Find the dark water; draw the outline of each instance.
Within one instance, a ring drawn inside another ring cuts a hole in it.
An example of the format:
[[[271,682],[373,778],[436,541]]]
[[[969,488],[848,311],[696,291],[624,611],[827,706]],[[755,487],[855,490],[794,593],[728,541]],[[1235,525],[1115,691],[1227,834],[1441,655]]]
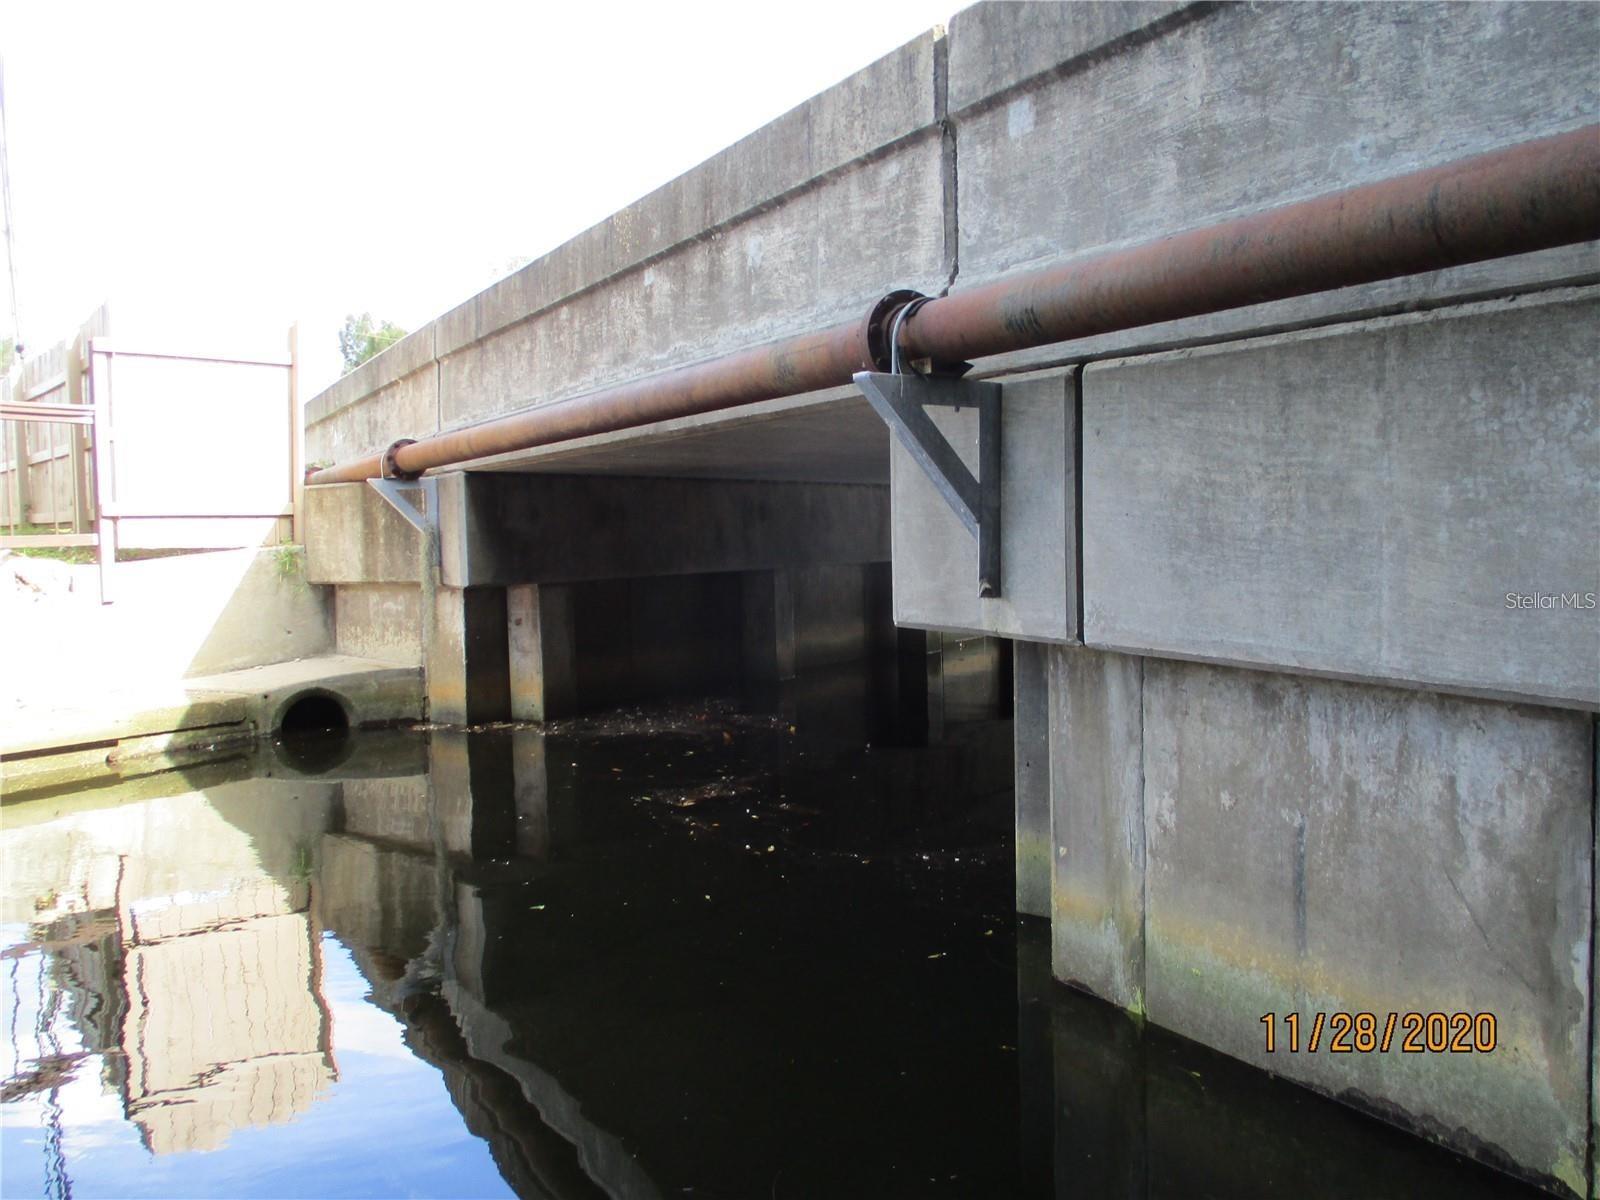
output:
[[[941,745],[899,748],[862,721],[802,713],[773,718],[706,704],[533,730],[377,737],[298,756],[264,750],[244,761],[6,807],[0,973],[5,1094],[0,1188],[6,1196],[1174,1196],[1462,1197],[1521,1194],[1495,1176],[1331,1103],[1155,1031],[1049,983],[1047,928],[1013,917],[1009,723],[950,720]]]

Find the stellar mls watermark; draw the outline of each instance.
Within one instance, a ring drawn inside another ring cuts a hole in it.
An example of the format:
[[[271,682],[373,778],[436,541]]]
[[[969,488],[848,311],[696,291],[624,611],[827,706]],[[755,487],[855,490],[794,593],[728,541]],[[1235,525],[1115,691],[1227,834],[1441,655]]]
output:
[[[1509,610],[1595,610],[1600,599],[1595,592],[1536,592],[1506,592],[1504,598],[1505,608]]]

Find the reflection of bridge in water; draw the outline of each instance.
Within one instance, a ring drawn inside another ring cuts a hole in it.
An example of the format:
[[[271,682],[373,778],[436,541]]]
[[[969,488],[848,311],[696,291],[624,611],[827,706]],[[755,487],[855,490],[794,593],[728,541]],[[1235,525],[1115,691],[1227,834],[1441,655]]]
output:
[[[777,720],[708,709],[570,728],[372,740],[325,779],[259,778],[10,829],[7,878],[61,881],[50,909],[5,914],[29,922],[86,1050],[104,1056],[107,1077],[153,1153],[221,1145],[231,1129],[292,1119],[332,1086],[339,1028],[319,990],[324,931],[348,946],[377,1006],[398,1019],[410,1052],[438,1069],[467,1129],[487,1143],[505,1180],[520,1196],[817,1195],[864,1187],[886,1196],[985,1180],[1009,1194],[1049,1193],[1058,1180],[1080,1180],[1092,1194],[1200,1178],[1227,1192],[1271,1178],[1308,1195],[1490,1194],[1480,1176],[1342,1109],[1183,1044],[1144,1035],[1113,1010],[1048,989],[1048,949],[1026,933],[1012,962],[1009,721],[951,721],[935,745],[897,745],[892,729],[857,722],[815,738],[803,704]]]
[[[48,881],[33,900],[32,943],[6,952],[15,958],[34,948],[46,954],[52,1002],[38,1005],[36,1025],[40,1036],[58,1012],[76,1032],[82,1049],[54,1056],[55,1077],[69,1073],[84,1056],[102,1056],[105,1085],[116,1092],[148,1151],[158,1154],[219,1148],[236,1128],[292,1121],[336,1078],[328,1009],[320,994],[321,938],[309,872],[272,874],[250,837],[221,814],[255,790],[249,782],[8,831],[7,877]],[[10,1100],[52,1081],[13,1075]],[[315,819],[315,805],[298,816]]]
[[[804,1195],[808,1176],[884,1156],[879,1099],[853,1084],[861,1060],[900,1052],[921,1080],[950,1068],[922,1021],[899,1022],[911,1045],[881,1045],[898,1007],[914,1007],[915,997],[879,985],[877,961],[892,948],[857,911],[867,896],[834,877],[884,854],[917,823],[961,829],[996,852],[1009,820],[1009,722],[992,719],[951,723],[945,745],[843,751],[853,781],[849,813],[827,811],[842,779],[837,748],[887,734],[860,726],[830,730],[833,748],[796,740],[784,720],[709,714],[587,734],[432,735],[431,776],[349,781],[320,852],[321,910],[331,932],[353,947],[378,1003],[407,1023],[410,1048],[439,1067],[470,1129],[487,1139],[506,1178],[520,1194],[658,1196],[716,1178],[711,1195],[767,1186],[778,1169]],[[901,1108],[898,1153],[946,1100],[932,1089]],[[1008,1026],[1010,990],[991,991],[999,1010],[966,1009],[975,1030]],[[809,1161],[844,1129],[879,1148],[840,1146],[831,1163]],[[984,1085],[1004,1091],[1013,1068],[1005,1055],[989,1054]],[[1012,1135],[1004,1105],[979,1150]],[[1004,914],[1011,885],[1002,875],[991,908]],[[898,886],[892,873],[869,890]],[[766,944],[751,961],[748,938]]]

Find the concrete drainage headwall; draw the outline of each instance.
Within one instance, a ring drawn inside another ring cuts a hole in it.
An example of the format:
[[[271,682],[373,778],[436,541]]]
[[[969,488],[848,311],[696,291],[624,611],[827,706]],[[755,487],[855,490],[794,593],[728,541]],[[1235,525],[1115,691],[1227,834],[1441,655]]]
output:
[[[354,707],[348,699],[327,688],[315,687],[296,692],[281,702],[273,716],[272,733],[281,736],[310,733],[347,731],[359,722],[355,719]]]

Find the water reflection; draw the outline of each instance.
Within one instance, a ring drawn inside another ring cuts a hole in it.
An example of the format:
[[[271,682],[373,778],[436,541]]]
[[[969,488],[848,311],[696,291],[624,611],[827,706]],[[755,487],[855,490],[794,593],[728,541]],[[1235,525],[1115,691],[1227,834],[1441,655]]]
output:
[[[1012,918],[1009,722],[949,706],[931,747],[871,714],[800,694],[776,715],[692,705],[531,730],[364,739],[326,776],[263,752],[250,777],[164,797],[62,798],[6,808],[3,849],[7,1073],[0,1189],[8,1194],[223,1195],[819,1196],[1504,1195],[1500,1180],[1326,1102],[1150,1030],[1049,984],[1047,932]]]
[[[8,960],[40,954],[49,964],[39,982],[50,993],[37,1014],[36,1027],[53,1041],[45,1067],[13,1072],[7,1084],[13,1100],[78,1071],[85,1058],[100,1059],[105,1086],[116,1094],[146,1149],[155,1154],[216,1149],[237,1127],[285,1122],[304,1110],[336,1076],[327,1009],[317,986],[322,960],[309,873],[268,875],[249,836],[226,821],[206,795],[194,793],[139,810],[128,808],[8,831],[6,925],[26,919],[29,936],[4,950]],[[64,1031],[77,1048],[57,1050]]]

